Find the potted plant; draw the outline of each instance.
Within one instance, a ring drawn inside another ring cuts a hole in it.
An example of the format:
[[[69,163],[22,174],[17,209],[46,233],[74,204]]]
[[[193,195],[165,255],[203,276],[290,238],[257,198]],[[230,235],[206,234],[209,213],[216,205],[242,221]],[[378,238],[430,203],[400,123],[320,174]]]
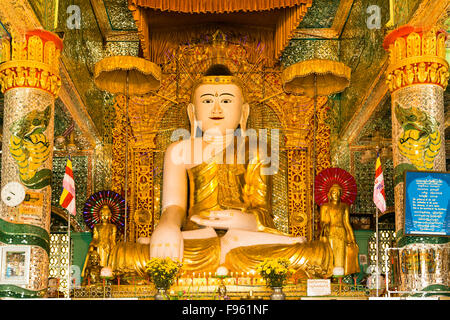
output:
[[[157,300],[164,300],[168,297],[166,291],[170,288],[174,280],[179,273],[181,268],[182,264],[169,258],[152,258],[146,265],[146,272],[150,279],[154,284],[158,291],[154,298]]]
[[[287,278],[292,272],[289,268],[290,262],[287,258],[270,258],[265,260],[259,264],[257,269],[261,276],[266,282],[267,286],[272,288],[273,292],[271,296],[272,300],[285,300],[285,295],[282,290],[283,285]]]

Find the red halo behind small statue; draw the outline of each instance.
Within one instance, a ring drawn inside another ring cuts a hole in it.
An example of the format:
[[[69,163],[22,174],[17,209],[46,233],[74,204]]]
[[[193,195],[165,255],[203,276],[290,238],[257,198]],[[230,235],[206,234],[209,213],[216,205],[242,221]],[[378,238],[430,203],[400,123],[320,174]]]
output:
[[[122,196],[112,191],[100,191],[91,195],[85,204],[83,211],[84,220],[87,226],[91,229],[101,220],[100,213],[101,208],[106,205],[110,208],[111,214],[110,222],[116,225],[119,232],[123,232],[124,226],[125,201]]]
[[[323,204],[328,202],[328,194],[330,187],[334,184],[338,184],[342,189],[341,201],[350,205],[355,201],[357,193],[357,187],[356,182],[354,178],[351,174],[344,170],[340,168],[328,168],[321,171],[315,178],[315,189],[314,196],[315,201],[319,206]]]

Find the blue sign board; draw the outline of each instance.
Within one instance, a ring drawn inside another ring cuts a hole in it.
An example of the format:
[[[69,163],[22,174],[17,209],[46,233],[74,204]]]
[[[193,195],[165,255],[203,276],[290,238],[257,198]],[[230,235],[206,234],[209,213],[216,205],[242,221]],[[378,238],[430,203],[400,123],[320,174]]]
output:
[[[450,173],[419,171],[405,171],[405,234],[410,235],[450,236]]]

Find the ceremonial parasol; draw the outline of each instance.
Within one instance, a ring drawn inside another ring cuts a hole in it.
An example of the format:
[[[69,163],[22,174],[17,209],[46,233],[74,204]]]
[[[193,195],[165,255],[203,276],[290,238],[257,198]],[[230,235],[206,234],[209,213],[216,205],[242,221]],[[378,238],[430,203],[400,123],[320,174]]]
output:
[[[113,56],[102,59],[95,65],[94,76],[94,82],[99,89],[107,91],[113,94],[124,94],[126,99],[126,132],[125,143],[126,145],[125,160],[125,228],[124,240],[126,243],[127,213],[128,173],[128,107],[129,96],[136,95],[142,95],[154,90],[158,89],[160,85],[161,73],[160,67],[150,61],[140,58],[132,56]]]
[[[317,95],[325,96],[343,91],[350,83],[351,69],[340,62],[322,59],[312,59],[299,62],[292,65],[283,70],[282,75],[284,90],[289,93],[299,94],[303,94],[314,98],[313,125],[313,175],[315,175],[316,165],[316,124],[315,117],[317,105]],[[313,195],[312,228],[314,234],[315,201]],[[315,182],[313,178],[313,191]]]

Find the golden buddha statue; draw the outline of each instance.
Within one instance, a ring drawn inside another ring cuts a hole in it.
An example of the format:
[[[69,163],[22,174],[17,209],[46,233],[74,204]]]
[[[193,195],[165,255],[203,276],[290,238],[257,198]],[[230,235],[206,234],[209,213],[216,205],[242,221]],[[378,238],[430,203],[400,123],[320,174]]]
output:
[[[338,276],[359,272],[358,253],[358,247],[356,243],[354,235],[349,219],[349,204],[341,202],[342,188],[337,184],[333,184],[328,191],[328,196],[329,202],[324,204],[320,208],[320,223],[322,231],[322,237],[330,243],[333,253],[334,268],[333,269],[333,275]]]
[[[142,276],[146,262],[152,257],[168,257],[182,262],[185,273],[214,272],[222,264],[231,272],[247,272],[256,271],[257,265],[266,258],[284,257],[289,259],[297,276],[326,278],[332,275],[333,263],[333,253],[328,239],[306,242],[305,237],[293,237],[276,230],[270,205],[272,171],[267,169],[270,158],[260,151],[267,147],[262,142],[251,143],[246,130],[249,107],[245,100],[245,92],[239,79],[233,76],[225,65],[213,65],[195,85],[187,110],[191,126],[191,138],[173,143],[167,148],[164,161],[163,182],[162,215],[147,245],[144,240],[137,243],[119,243],[112,251],[108,264],[117,274],[135,272]],[[198,127],[202,132],[202,137],[195,137]],[[242,133],[238,137],[235,132],[239,126]]]
[[[94,248],[90,252],[88,256],[88,260],[86,263],[85,268],[83,271],[83,283],[84,285],[91,284],[97,284],[101,283],[101,279],[100,277],[102,268],[100,264],[100,256]]]
[[[111,215],[111,211],[108,205],[103,205],[99,212],[100,218],[100,222],[95,225],[93,229],[93,236],[91,242],[89,246],[88,253],[85,260],[85,264],[82,273],[82,277],[85,272],[85,270],[88,261],[93,251],[97,252],[99,256],[99,263],[101,267],[107,266],[109,255],[112,249],[116,245],[117,230],[117,226],[110,222]]]

